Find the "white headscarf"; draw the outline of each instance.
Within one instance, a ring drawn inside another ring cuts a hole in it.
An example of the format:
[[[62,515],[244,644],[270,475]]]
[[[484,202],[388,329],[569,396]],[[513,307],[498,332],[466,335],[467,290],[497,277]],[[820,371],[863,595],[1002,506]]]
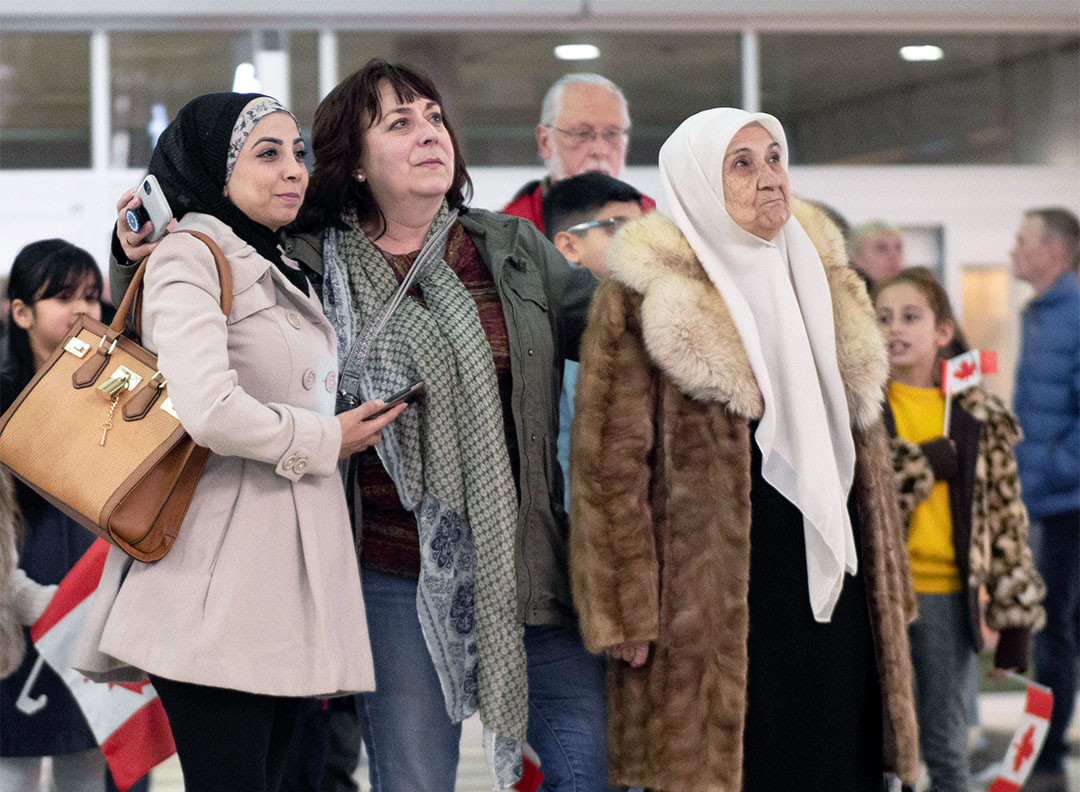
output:
[[[845,393],[838,369],[831,297],[823,265],[809,237],[792,215],[773,241],[767,241],[739,227],[726,211],[721,170],[730,141],[741,128],[754,122],[761,124],[781,147],[783,168],[787,168],[788,152],[783,128],[774,116],[722,107],[698,113],[683,122],[662,147],[658,164],[671,216],[689,242],[731,312],[764,399],[764,412],[754,436],[762,454],[762,477],[803,513],[810,605],[816,621],[828,622],[841,591],[845,571],[854,574],[858,567],[847,502],[854,475],[855,454]]]

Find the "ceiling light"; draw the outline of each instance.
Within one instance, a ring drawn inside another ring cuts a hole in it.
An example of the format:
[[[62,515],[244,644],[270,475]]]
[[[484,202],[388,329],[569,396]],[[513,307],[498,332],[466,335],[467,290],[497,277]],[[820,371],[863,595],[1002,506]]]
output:
[[[901,47],[899,53],[902,59],[911,62],[937,61],[943,59],[943,51],[940,47],[933,45],[910,45]]]
[[[589,44],[563,44],[554,47],[554,53],[555,57],[561,60],[591,60],[600,57],[600,51],[597,46]]]

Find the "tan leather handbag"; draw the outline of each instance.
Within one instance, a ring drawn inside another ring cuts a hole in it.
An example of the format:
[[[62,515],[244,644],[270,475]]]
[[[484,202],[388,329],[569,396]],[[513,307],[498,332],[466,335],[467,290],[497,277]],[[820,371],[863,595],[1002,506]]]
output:
[[[122,333],[133,304],[138,307],[146,261],[139,267],[110,326],[82,314],[71,327],[65,339],[0,419],[0,463],[61,511],[142,562],[162,558],[175,540],[210,451],[195,444],[180,424],[168,395],[167,380],[157,368],[156,356]],[[213,253],[221,285],[221,310],[228,317],[232,300],[232,278],[227,260],[214,241],[201,232],[187,231],[207,245]]]

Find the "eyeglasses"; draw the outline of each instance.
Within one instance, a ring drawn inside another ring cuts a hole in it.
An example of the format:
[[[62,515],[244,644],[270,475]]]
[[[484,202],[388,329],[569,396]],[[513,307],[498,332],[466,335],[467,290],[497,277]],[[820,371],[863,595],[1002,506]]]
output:
[[[608,234],[612,234],[628,222],[629,218],[625,216],[615,216],[605,219],[588,221],[574,225],[565,229],[569,233],[582,234],[593,228],[604,228]]]
[[[591,127],[572,130],[566,130],[550,125],[545,126],[568,137],[571,147],[579,147],[594,141],[599,137],[610,146],[616,146],[625,142],[628,137],[629,129],[625,128],[608,127],[601,130],[596,130]]]

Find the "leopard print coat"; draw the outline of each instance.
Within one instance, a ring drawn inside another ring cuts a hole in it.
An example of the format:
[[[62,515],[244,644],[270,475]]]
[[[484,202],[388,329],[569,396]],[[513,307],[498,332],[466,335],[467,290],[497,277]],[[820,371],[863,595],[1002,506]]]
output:
[[[1017,463],[1013,449],[1022,436],[1016,417],[997,397],[977,386],[957,394],[954,404],[978,423],[977,451],[974,456],[974,482],[970,505],[970,540],[965,548],[958,547],[957,566],[968,571],[964,584],[974,605],[978,590],[984,586],[989,596],[984,618],[988,627],[1007,636],[1006,643],[1020,641],[1022,646],[1012,646],[1005,652],[999,643],[998,659],[1014,666],[1017,652],[1026,653],[1028,635],[1045,625],[1045,613],[1041,604],[1047,590],[1034,566],[1028,542],[1028,514],[1021,500]],[[928,498],[935,481],[930,462],[920,445],[896,436],[889,438],[901,517],[907,525],[916,507]],[[972,634],[979,648],[978,610],[976,605],[972,618]],[[953,514],[954,526],[962,515]],[[1007,662],[1004,655],[1014,655]]]

